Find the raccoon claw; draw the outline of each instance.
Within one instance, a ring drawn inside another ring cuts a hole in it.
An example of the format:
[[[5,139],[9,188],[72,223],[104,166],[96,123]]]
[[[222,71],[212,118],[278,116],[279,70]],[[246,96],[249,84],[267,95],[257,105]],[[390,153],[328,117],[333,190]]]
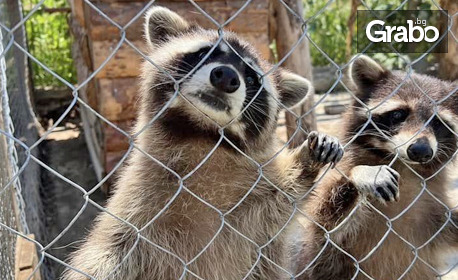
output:
[[[315,131],[309,133],[307,141],[311,154],[315,161],[325,164],[331,163],[334,165],[342,159],[344,152],[343,148],[338,139]]]
[[[398,201],[399,199],[399,174],[392,168],[386,165],[372,166],[361,165],[354,167],[351,171],[350,178],[352,182],[362,194],[372,197],[384,204],[387,202]]]

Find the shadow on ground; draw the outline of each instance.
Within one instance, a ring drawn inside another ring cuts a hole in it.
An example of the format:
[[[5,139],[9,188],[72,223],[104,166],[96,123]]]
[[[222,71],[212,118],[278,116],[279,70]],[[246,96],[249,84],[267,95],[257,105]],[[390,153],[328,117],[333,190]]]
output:
[[[92,166],[83,134],[77,126],[72,128],[59,128],[49,136],[42,149],[44,161],[48,166],[64,177],[71,181],[76,185],[68,182],[48,171],[43,172],[43,193],[47,222],[46,220],[49,236],[48,240],[52,242],[58,238],[48,251],[52,255],[61,260],[65,261],[70,253],[76,249],[91,227],[94,219],[100,210],[95,207],[84,199],[82,191],[77,188],[76,184],[87,191],[91,189],[98,183]],[[105,196],[98,188],[89,198],[95,202],[104,205],[105,200]],[[65,267],[54,261],[51,261],[52,267],[55,277],[54,279],[58,279]],[[73,221],[73,220],[79,213],[79,217]]]

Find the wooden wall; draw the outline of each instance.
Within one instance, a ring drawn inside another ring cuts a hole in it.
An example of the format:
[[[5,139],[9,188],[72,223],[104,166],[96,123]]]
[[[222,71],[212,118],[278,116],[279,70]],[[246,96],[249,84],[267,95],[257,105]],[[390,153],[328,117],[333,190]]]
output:
[[[95,8],[80,0],[71,0],[72,10],[71,26],[75,37],[74,56],[76,60],[79,84],[85,81],[90,75],[96,71],[95,77],[83,87],[80,95],[87,101],[90,106],[110,121],[125,130],[129,131],[135,117],[137,88],[137,78],[142,60],[142,56],[125,42],[121,44],[118,50],[113,54],[124,35],[136,47],[140,50],[144,50],[143,33],[143,25],[144,15],[137,16],[149,1],[105,0],[91,1]],[[85,118],[88,123],[85,127],[86,136],[93,140],[92,154],[100,160],[101,168],[108,173],[120,159],[125,152],[128,146],[127,138],[110,126],[93,116],[86,109]],[[271,53],[269,47],[269,0],[254,0],[244,11],[226,26],[227,30],[235,31],[254,45],[266,59],[270,59]],[[221,23],[229,19],[246,1],[197,0],[198,5],[217,21]],[[154,4],[168,7],[185,18],[207,28],[217,28],[205,15],[199,12],[192,4],[184,0],[164,1],[159,0]],[[117,24],[113,24],[96,10],[97,8]]]

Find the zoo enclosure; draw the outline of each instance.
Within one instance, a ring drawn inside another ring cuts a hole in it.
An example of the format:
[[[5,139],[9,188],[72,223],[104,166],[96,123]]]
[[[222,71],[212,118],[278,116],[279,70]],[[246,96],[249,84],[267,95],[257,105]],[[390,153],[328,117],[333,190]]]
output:
[[[103,102],[111,100],[116,103],[122,102],[125,95],[116,95],[119,90],[130,98],[135,98],[135,89],[124,89],[124,85],[133,83],[132,77],[139,73],[126,73],[139,64],[139,60],[129,61],[133,57],[140,59],[146,59],[138,38],[144,12],[154,4],[165,4],[166,1],[134,2],[134,9],[123,8],[126,3],[79,1],[72,1],[74,15],[70,24],[76,38],[82,38],[74,50],[74,55],[85,65],[77,65],[79,83],[75,85],[60,76],[52,69],[38,60],[19,42],[15,32],[23,27],[25,22],[44,6],[44,1],[40,1],[23,19],[11,26],[1,20],[1,28],[3,48],[0,52],[2,62],[2,118],[0,156],[5,159],[1,176],[0,228],[0,238],[7,246],[0,249],[0,272],[12,279],[14,251],[3,248],[15,248],[15,240],[17,236],[22,236],[37,246],[39,261],[31,278],[36,277],[40,269],[45,266],[45,260],[50,259],[63,266],[68,266],[64,260],[58,259],[47,252],[72,226],[81,213],[90,205],[97,207],[101,211],[107,211],[90,198],[90,194],[103,186],[123,163],[132,149],[140,149],[131,142],[133,136],[127,131],[131,121],[118,118],[126,116],[126,108],[122,108],[114,117],[111,110],[104,111]],[[29,57],[27,58],[52,75],[72,91],[72,102],[53,126],[38,139],[31,143],[24,143],[22,139],[13,134],[8,91],[6,87],[8,69],[16,65],[6,65],[4,58],[13,50],[18,51]],[[120,153],[113,161],[109,169],[100,164],[98,173],[100,178],[99,183],[88,190],[53,170],[38,158],[29,152],[36,148],[59,124],[75,105],[80,107],[90,148],[95,157],[101,158],[101,147],[96,147],[105,141],[100,139],[101,131],[105,131],[105,139],[124,142],[113,145],[121,145]],[[23,189],[18,178],[31,164],[32,161],[80,191],[86,202],[65,230],[45,244],[28,238],[27,221],[24,216],[31,212],[24,209]],[[260,21],[259,10],[267,12],[270,7],[263,1],[239,1],[238,5],[226,10],[226,14],[221,12],[225,5],[225,1],[215,1],[221,7],[211,10],[212,6],[205,1],[186,1],[187,5],[195,10],[197,15],[204,18],[206,23],[199,22],[207,27],[223,30],[235,25],[236,20],[252,9],[257,10],[256,22]],[[321,52],[321,47],[312,40],[307,32],[306,24],[321,14],[326,12],[326,6],[336,1],[328,1],[324,8],[310,18],[303,19],[301,9],[294,5],[295,1],[280,1],[274,1],[300,28],[296,40],[284,54],[278,57],[275,66],[282,65],[298,50],[305,48],[310,44]],[[339,65],[326,53],[322,52],[323,57],[335,66],[337,75],[334,84],[314,103],[313,108],[326,101],[338,84],[346,88],[342,80],[342,73],[348,64]],[[258,38],[265,57],[269,58],[272,54],[265,46],[269,44],[269,39],[262,34]],[[457,38],[450,30],[449,39],[449,48],[451,55],[456,50]],[[26,160],[21,164],[15,155],[15,150],[26,151]],[[97,47],[91,49],[80,47],[91,43],[92,36],[111,40],[92,41]],[[310,109],[299,112],[290,112],[299,119],[310,114]],[[450,29],[457,24],[457,12],[450,14]],[[407,65],[411,67],[428,54],[426,52]],[[179,1],[171,1],[172,10],[180,10]],[[129,12],[127,19],[119,15],[120,10]],[[100,89],[96,95],[91,95],[90,87]],[[437,275],[447,275],[451,269],[446,271],[437,271]],[[371,9],[366,3],[361,2],[365,9]],[[442,9],[438,3],[431,1],[438,9]],[[122,77],[122,81],[109,80]],[[448,5],[453,6],[452,2],[443,1]],[[251,32],[256,33],[259,29],[254,28]],[[135,109],[127,108],[132,113]],[[89,49],[92,53],[86,53]]]

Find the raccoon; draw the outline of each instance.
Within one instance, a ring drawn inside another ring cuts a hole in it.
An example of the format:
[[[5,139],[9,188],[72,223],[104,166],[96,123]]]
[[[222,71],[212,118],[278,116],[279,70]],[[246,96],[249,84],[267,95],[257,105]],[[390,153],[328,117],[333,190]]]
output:
[[[156,6],[147,12],[145,27],[146,40],[150,50],[142,69],[139,113],[134,131],[136,147],[129,156],[127,165],[118,178],[114,192],[106,207],[107,212],[100,215],[85,241],[69,260],[70,267],[62,278],[68,280],[93,278],[99,279],[280,279],[284,277],[284,240],[282,232],[294,211],[296,200],[309,190],[320,169],[326,164],[338,162],[344,153],[338,139],[313,131],[301,146],[292,150],[285,149],[276,136],[277,117],[281,108],[295,106],[314,90],[309,81],[278,67],[272,75],[260,77],[272,67],[260,58],[252,47],[232,33],[226,31],[221,41],[217,31],[210,31],[189,23],[172,11]]]
[[[310,220],[301,218],[293,232],[295,240],[292,250],[293,268],[299,279],[405,279],[409,280],[434,279],[440,268],[440,255],[445,249],[458,249],[458,212],[447,201],[448,177],[449,169],[444,165],[453,160],[457,146],[457,101],[446,97],[456,91],[456,85],[424,75],[412,74],[409,79],[405,72],[387,70],[367,56],[360,56],[354,60],[349,69],[350,80],[355,87],[355,95],[361,102],[355,100],[344,118],[343,137],[346,149],[342,161],[316,186],[315,198],[307,201],[303,208]],[[330,231],[329,236],[324,230]]]

